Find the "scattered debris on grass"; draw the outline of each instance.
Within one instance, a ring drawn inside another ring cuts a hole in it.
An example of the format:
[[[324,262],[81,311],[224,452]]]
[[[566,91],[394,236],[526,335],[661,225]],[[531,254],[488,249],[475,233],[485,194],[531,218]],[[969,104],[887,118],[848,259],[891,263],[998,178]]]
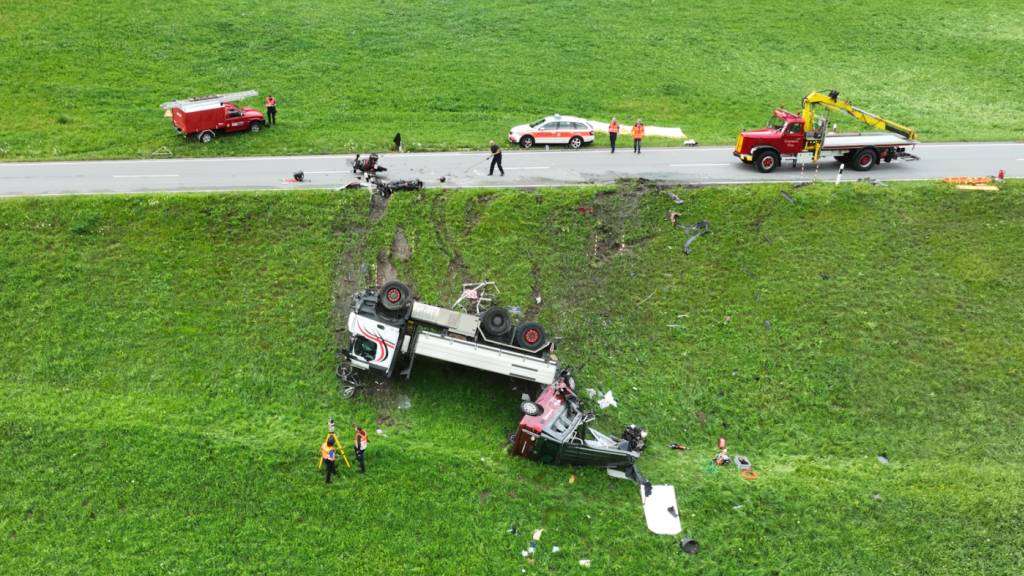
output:
[[[699,552],[699,544],[697,540],[690,538],[685,538],[680,540],[679,544],[681,551],[687,554],[694,555]]]
[[[795,199],[784,191],[782,191],[781,194],[789,203],[794,204],[795,204]]]
[[[689,255],[691,252],[690,248],[692,244],[696,239],[705,234],[710,232],[710,224],[706,219],[691,225],[684,226],[684,229],[691,235],[685,243],[683,249],[685,254]]]
[[[673,443],[668,446],[670,449],[677,450],[685,450],[688,448],[684,445],[679,443]]]
[[[886,454],[885,453],[881,453],[877,455],[877,457],[878,461],[882,464],[888,464],[889,460]]]
[[[882,498],[879,492],[874,492],[871,496],[872,499],[876,501],[880,501],[883,499]]]
[[[587,568],[591,567],[591,560],[589,559],[580,559],[578,564],[582,567]]]
[[[771,325],[770,321],[766,319],[763,323],[766,330],[770,330],[771,329]]]
[[[551,551],[554,554],[556,554],[560,552],[560,547],[556,545],[553,545]]]
[[[643,504],[646,522],[648,529],[655,534],[668,535],[675,535],[682,531],[674,487],[670,485],[653,485],[649,482],[645,482],[640,487],[641,499]]]
[[[820,276],[822,280],[826,280],[826,281],[831,279],[830,275],[825,272],[820,272]]]
[[[680,198],[674,193],[669,191],[665,191],[668,196],[672,199],[674,203],[678,205],[684,203],[684,200]]]
[[[571,474],[568,480],[569,485],[570,484],[574,484],[576,480],[576,476],[575,474]]]
[[[404,410],[411,408],[411,399],[406,395],[403,394],[398,397],[398,408]]]
[[[875,178],[866,177],[857,180],[857,182],[863,182],[872,184],[873,186],[884,187],[888,185],[884,182]]]
[[[609,406],[614,407],[618,406],[616,401],[611,390],[606,391],[603,396],[604,397],[598,399],[598,403],[599,407],[606,410]]]

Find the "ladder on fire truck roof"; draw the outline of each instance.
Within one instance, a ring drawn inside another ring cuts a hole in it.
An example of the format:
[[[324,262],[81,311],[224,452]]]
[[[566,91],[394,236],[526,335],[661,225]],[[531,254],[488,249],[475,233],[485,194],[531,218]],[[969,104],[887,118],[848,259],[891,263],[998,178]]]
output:
[[[161,108],[165,110],[187,106],[214,102],[218,103],[239,101],[249,97],[253,97],[258,95],[257,90],[247,90],[243,91],[223,94],[189,98],[183,101],[179,100],[174,100],[161,104]]]

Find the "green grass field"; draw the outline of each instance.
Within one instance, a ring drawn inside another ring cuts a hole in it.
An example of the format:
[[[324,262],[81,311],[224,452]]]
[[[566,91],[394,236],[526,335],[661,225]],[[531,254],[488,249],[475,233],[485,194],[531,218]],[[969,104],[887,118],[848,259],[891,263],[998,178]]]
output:
[[[0,574],[521,574],[981,574],[1012,574],[1024,567],[1021,401],[1024,186],[1012,182],[999,193],[971,193],[923,182],[875,188],[866,185],[676,189],[685,205],[639,185],[526,192],[482,190],[396,194],[379,220],[371,223],[366,196],[326,192],[23,199],[0,202]],[[517,422],[519,392],[503,379],[420,361],[414,376],[348,402],[339,397],[334,375],[338,296],[391,267],[428,301],[449,301],[459,280],[486,277],[498,280],[505,302],[526,308],[535,290],[543,301],[530,309],[561,341],[560,358],[579,367],[580,386],[614,390],[621,407],[600,411],[597,428],[613,434],[632,421],[649,427],[651,446],[639,464],[646,476],[676,486],[685,532],[703,544],[699,556],[681,555],[673,539],[647,533],[636,488],[596,470],[546,466],[506,456],[504,438]],[[314,467],[327,416],[371,429],[366,478],[347,470],[328,488]],[[734,470],[706,471],[719,434],[755,464],[758,480],[743,481]],[[709,220],[713,230],[682,254],[686,234],[665,219],[673,208],[688,222]],[[533,564],[520,556],[534,528],[545,529]],[[667,449],[673,441],[691,446],[687,453]]]
[[[780,102],[794,109],[810,90],[835,88],[860,106],[918,129],[923,140],[1017,139],[1024,130],[1024,99],[1017,97],[1024,74],[1024,13],[1016,0],[975,3],[923,0],[818,5],[789,0],[763,5],[712,1],[673,1],[499,3],[422,1],[362,3],[307,0],[192,2],[40,0],[32,2],[1,1],[0,10],[0,160],[146,157],[165,144],[178,156],[330,153],[387,149],[398,130],[411,150],[482,148],[489,139],[504,140],[509,127],[556,112],[602,119],[615,115],[629,124],[639,116],[652,125],[678,126],[702,143],[732,143],[739,129],[761,126]],[[158,105],[171,99],[252,88],[278,97],[280,126],[267,133],[224,138],[204,147],[177,139]]]

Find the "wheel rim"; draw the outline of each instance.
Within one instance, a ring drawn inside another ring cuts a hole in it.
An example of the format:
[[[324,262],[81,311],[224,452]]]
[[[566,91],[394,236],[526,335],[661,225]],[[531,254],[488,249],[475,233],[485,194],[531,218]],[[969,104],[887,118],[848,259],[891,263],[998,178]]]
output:
[[[861,157],[859,163],[861,167],[867,167],[871,165],[873,161],[870,154],[865,153]]]
[[[772,156],[765,156],[761,162],[763,168],[769,170],[774,167],[775,161]]]
[[[581,144],[581,140],[578,138],[572,138],[570,141],[570,146],[573,148],[579,148]]]
[[[524,148],[529,148],[533,146],[534,141],[531,137],[527,137],[523,139],[522,144]]]
[[[539,331],[533,328],[529,328],[531,329],[526,330],[523,336],[524,341],[529,345],[533,345],[537,343],[540,339],[540,335]]]
[[[260,131],[260,127],[259,123],[253,123],[251,126],[251,131],[256,132]]]
[[[389,302],[393,304],[399,302],[401,299],[401,291],[396,288],[391,288],[386,292],[386,297]]]

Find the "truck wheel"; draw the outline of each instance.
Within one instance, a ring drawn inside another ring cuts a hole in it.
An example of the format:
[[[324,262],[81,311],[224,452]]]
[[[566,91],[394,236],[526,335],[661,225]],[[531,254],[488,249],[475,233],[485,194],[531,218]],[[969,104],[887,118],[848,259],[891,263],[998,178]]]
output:
[[[543,408],[538,404],[530,401],[526,401],[521,403],[521,410],[524,415],[531,416],[538,416],[543,412]]]
[[[210,142],[213,139],[214,135],[212,131],[204,131],[199,135],[198,139],[200,142],[205,144]]]
[[[545,332],[543,327],[539,323],[531,322],[527,322],[518,326],[515,332],[514,341],[517,346],[531,351],[535,351],[541,348],[545,343]]]
[[[384,309],[390,311],[398,311],[404,308],[407,304],[410,298],[409,288],[404,284],[398,281],[392,281],[387,283],[381,288],[379,302]]]
[[[877,164],[878,158],[877,152],[869,147],[860,151],[853,156],[852,168],[858,171],[868,171]]]
[[[483,314],[481,321],[481,326],[485,335],[490,338],[499,339],[505,338],[509,333],[512,327],[510,315],[506,309],[499,307],[492,307]]]
[[[780,155],[774,150],[764,150],[756,153],[754,160],[758,171],[762,173],[770,173],[776,169],[780,162]]]
[[[531,136],[524,136],[520,138],[519,144],[523,148],[530,148],[535,144],[535,139]]]
[[[573,149],[578,149],[582,146],[583,142],[582,138],[578,136],[573,136],[568,143],[569,147]]]
[[[250,125],[250,131],[254,133],[259,132],[262,128],[262,123],[257,121],[256,122],[252,122]]]

